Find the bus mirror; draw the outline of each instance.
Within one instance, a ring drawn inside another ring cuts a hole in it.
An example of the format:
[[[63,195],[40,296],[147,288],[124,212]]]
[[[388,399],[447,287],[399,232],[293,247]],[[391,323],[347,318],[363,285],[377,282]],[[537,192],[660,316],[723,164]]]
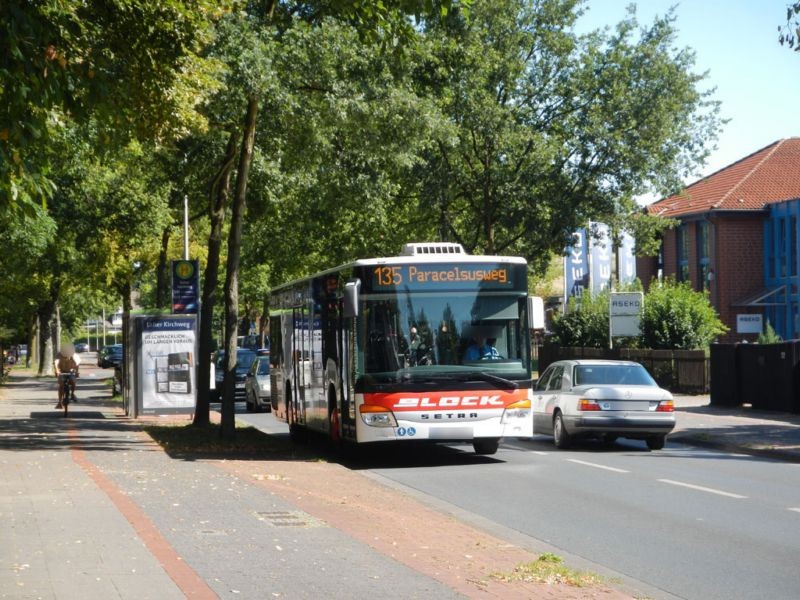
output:
[[[530,329],[535,329],[540,330],[545,328],[545,319],[543,298],[529,295],[528,300],[528,307],[529,325]]]
[[[343,307],[344,317],[358,317],[358,300],[361,281],[358,279],[347,281],[344,288]]]

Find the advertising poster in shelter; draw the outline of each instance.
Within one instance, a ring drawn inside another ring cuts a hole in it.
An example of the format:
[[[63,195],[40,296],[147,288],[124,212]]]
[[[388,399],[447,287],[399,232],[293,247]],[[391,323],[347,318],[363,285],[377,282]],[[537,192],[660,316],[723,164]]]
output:
[[[196,403],[195,363],[196,357],[196,321],[194,317],[173,317],[156,316],[141,320],[139,367],[139,388],[141,392],[140,412],[144,414],[154,414],[184,412],[190,413],[194,411]]]

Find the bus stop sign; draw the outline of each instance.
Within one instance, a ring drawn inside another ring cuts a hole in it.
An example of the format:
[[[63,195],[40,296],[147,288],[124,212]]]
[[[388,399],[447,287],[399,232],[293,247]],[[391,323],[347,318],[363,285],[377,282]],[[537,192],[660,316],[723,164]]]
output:
[[[199,305],[199,265],[197,260],[174,260],[172,263],[172,312],[175,314],[197,314]]]

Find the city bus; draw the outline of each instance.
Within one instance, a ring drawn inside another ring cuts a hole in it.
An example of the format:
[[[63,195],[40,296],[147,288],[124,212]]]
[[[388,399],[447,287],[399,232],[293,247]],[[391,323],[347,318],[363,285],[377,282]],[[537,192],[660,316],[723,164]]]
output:
[[[406,244],[400,256],[362,259],[271,289],[269,296],[271,403],[274,416],[289,425],[291,437],[297,438],[311,431],[329,436],[335,443],[410,442],[455,442],[471,444],[477,454],[495,454],[502,438],[532,436],[530,327],[544,320],[540,301],[527,295],[527,263],[520,257],[467,255],[459,244],[445,243]],[[479,357],[474,347],[492,348]]]

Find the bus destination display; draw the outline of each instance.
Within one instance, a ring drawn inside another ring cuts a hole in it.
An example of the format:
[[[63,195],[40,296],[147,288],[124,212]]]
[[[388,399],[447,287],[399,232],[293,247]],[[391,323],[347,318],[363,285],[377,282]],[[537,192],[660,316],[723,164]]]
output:
[[[368,267],[362,281],[368,281],[371,292],[392,291],[411,289],[415,290],[468,289],[479,287],[485,290],[514,290],[516,281],[515,274],[517,265],[489,263],[475,264],[428,264],[382,265]]]

